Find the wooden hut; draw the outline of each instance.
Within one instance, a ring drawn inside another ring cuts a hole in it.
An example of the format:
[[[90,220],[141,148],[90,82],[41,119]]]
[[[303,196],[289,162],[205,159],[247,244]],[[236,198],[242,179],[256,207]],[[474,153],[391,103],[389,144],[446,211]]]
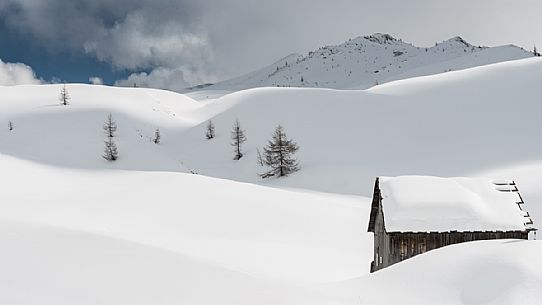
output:
[[[448,245],[469,241],[497,239],[527,239],[530,231],[536,230],[528,212],[523,209],[523,200],[514,181],[496,180],[480,178],[446,178],[419,176],[402,176],[398,177],[378,177],[375,182],[368,231],[374,233],[374,259],[371,265],[371,273],[419,254]]]

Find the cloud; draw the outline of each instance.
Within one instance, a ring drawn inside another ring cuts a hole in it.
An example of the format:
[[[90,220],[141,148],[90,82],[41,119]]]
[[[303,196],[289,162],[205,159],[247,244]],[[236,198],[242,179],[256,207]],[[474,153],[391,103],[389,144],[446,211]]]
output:
[[[85,52],[92,54],[99,60],[109,62],[119,68],[126,68],[131,69],[161,67],[176,68],[180,64],[193,63],[194,66],[200,66],[207,63],[211,57],[208,47],[209,43],[205,33],[186,31],[182,26],[173,21],[155,24],[143,11],[129,12],[125,19],[109,29],[98,39],[86,41],[83,45]]]
[[[95,77],[97,76],[93,77],[90,77],[89,80],[90,83],[96,85],[103,85],[103,79],[99,77]]]
[[[0,85],[8,86],[26,84],[41,84],[43,80],[37,79],[37,78],[32,68],[22,63],[6,63],[0,60]]]
[[[182,69],[177,69],[157,68],[148,73],[144,72],[131,74],[127,79],[115,81],[116,86],[130,87],[135,86],[140,87],[165,89],[175,91],[180,91],[190,86],[190,84],[185,79],[184,73]]]
[[[180,68],[190,71],[198,71],[199,77],[205,77],[206,68],[213,58],[206,28],[202,22],[201,2],[197,0],[106,0],[81,1],[60,0],[1,0],[0,5],[0,26],[3,24],[12,30],[29,36],[29,40],[44,46],[50,52],[70,51],[79,54],[84,53],[100,61],[109,63],[116,69],[134,71],[147,71],[158,68],[165,68],[174,71]]]

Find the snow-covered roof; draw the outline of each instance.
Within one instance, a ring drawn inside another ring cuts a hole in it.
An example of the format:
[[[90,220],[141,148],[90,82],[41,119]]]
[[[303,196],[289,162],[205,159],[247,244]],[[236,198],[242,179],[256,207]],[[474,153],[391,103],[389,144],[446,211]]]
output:
[[[468,232],[475,231],[523,231],[532,229],[532,222],[527,212],[522,209],[523,201],[514,181],[497,180],[482,178],[445,178],[425,176],[400,176],[398,177],[379,177],[379,187],[381,195],[385,227],[387,232],[435,232],[458,231]]]

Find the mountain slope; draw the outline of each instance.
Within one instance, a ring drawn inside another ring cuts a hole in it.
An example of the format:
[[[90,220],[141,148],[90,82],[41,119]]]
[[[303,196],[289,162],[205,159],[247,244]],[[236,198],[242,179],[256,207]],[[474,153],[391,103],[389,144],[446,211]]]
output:
[[[375,34],[368,36],[355,38],[340,45],[323,47],[304,56],[297,54],[293,54],[266,67],[246,75],[205,87],[205,90],[238,90],[259,87],[314,87],[344,89],[352,88],[363,89],[368,88],[376,84],[410,77],[434,74],[477,66],[529,57],[533,54],[513,45],[502,46],[493,48],[472,46],[460,37],[455,37],[429,48],[417,47],[394,38],[386,34]]]
[[[204,118],[199,118],[194,112],[204,105],[185,96],[164,90],[124,88],[77,84],[68,84],[67,89],[71,97],[70,105],[62,106],[57,98],[62,85],[52,85],[1,87],[0,119],[5,127],[10,120],[15,127],[11,132],[6,128],[0,129],[0,151],[6,154],[43,163],[70,167],[134,169],[145,170],[170,170],[179,171],[186,170],[177,158],[167,150],[151,142],[156,128],[160,128],[164,139],[173,138],[175,134],[201,123]],[[101,158],[104,147],[105,134],[102,128],[105,120],[110,112],[118,127],[116,141],[122,158],[122,162],[108,163]],[[134,154],[123,154],[128,151],[137,152]]]
[[[203,140],[205,122],[185,132],[185,137],[191,145],[183,151],[185,161],[201,173],[227,178],[245,178],[251,182],[258,181],[255,159],[256,148],[263,148],[278,123],[283,125],[288,135],[300,145],[299,158],[304,170],[287,179],[286,185],[315,189],[360,194],[360,183],[368,186],[377,175],[417,174],[460,175],[476,170],[535,160],[542,154],[542,145],[532,139],[542,132],[539,122],[540,103],[536,102],[542,97],[542,89],[537,85],[542,75],[542,61],[536,57],[524,60],[502,63],[443,74],[403,80],[381,85],[366,91],[295,88],[257,88],[227,95],[200,109],[213,117],[218,137],[211,141]],[[231,160],[229,132],[234,119],[239,119],[249,138],[245,146],[247,158],[236,162]],[[361,194],[367,195],[372,189],[366,186]]]
[[[182,151],[184,162],[201,174],[242,181],[331,192],[370,196],[375,177],[410,174],[448,176],[474,175],[481,171],[541,161],[542,143],[535,140],[542,131],[540,121],[542,90],[538,83],[542,76],[542,62],[538,57],[515,61],[388,83],[364,91],[296,88],[258,88],[230,94],[212,102],[201,109],[212,115],[218,137],[208,142],[203,139],[205,124],[199,125],[183,133],[186,142],[193,143]],[[262,150],[277,124],[283,125],[288,136],[300,145],[298,156],[302,170],[284,179],[261,180],[256,174],[265,170],[256,164],[257,149]],[[234,162],[230,140],[230,128],[237,118],[246,131],[247,141],[244,146],[245,157]],[[542,215],[542,209],[535,197],[531,201],[533,214]]]
[[[209,102],[197,102],[182,95],[156,90],[77,85],[68,85],[73,98],[70,106],[59,106],[56,97],[60,87],[56,85],[11,87],[0,88],[4,100],[0,104],[0,117],[6,126],[9,119],[14,122],[15,130],[0,129],[0,151],[6,154],[43,163],[80,168],[112,168],[132,170],[157,170],[179,172],[194,172],[205,175],[248,182],[302,188],[320,191],[369,196],[374,176],[411,174],[457,176],[528,162],[536,162],[542,153],[542,145],[532,139],[542,132],[538,116],[542,92],[538,83],[542,76],[542,63],[539,58],[526,59],[383,84],[366,91],[354,90],[343,91],[308,88],[263,88],[237,92]],[[262,150],[277,124],[283,124],[288,136],[298,142],[302,171],[285,179],[263,180],[256,174],[264,170],[256,164],[256,149]],[[118,122],[118,143],[121,159],[110,164],[101,158],[104,136],[101,125],[110,111]],[[234,119],[239,119],[248,139],[244,146],[245,157],[238,161],[233,161],[230,132]],[[216,126],[217,137],[210,141],[205,140],[205,124],[211,118]],[[156,127],[162,131],[162,142],[157,145],[151,142]]]

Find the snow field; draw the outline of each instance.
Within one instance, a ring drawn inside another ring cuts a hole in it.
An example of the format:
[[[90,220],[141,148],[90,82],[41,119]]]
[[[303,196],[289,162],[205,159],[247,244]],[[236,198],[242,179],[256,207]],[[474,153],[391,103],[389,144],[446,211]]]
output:
[[[407,304],[534,304],[541,299],[542,282],[539,241],[492,241],[462,244],[433,251],[371,275],[367,274],[372,256],[372,238],[366,231],[374,177],[413,174],[445,176],[483,176],[516,180],[536,227],[542,211],[540,190],[542,143],[536,140],[540,132],[542,60],[534,58],[388,83],[363,91],[350,90],[267,88],[248,90],[200,101],[178,94],[155,90],[67,84],[72,100],[69,106],[58,105],[59,85],[0,87],[0,142],[0,186],[0,254],[0,304],[157,304],[186,303],[209,304],[387,304],[401,302]],[[283,125],[288,136],[298,143],[301,171],[284,179],[261,180],[256,174],[263,170],[256,163],[256,149],[264,146],[277,124]],[[121,158],[111,164],[101,158],[104,136],[101,126],[108,113],[112,113],[118,124],[117,141]],[[242,160],[234,161],[229,132],[236,118],[248,135]],[[204,125],[211,118],[217,127],[217,137],[210,141],[204,140]],[[158,126],[164,138],[158,146],[149,140]],[[7,131],[7,121],[13,121],[15,130]],[[397,293],[388,293],[391,286]]]

